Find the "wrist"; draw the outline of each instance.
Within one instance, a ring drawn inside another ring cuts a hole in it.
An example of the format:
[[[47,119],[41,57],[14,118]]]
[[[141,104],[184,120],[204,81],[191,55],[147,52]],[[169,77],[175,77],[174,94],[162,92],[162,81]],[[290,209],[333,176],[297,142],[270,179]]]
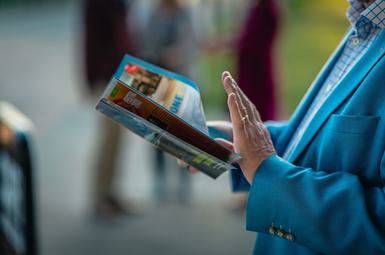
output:
[[[245,177],[251,186],[253,180],[256,173],[259,169],[263,162],[268,158],[273,155],[275,155],[275,152],[267,152],[263,154],[265,155],[260,155],[258,158],[253,161],[253,163],[248,166],[246,166],[243,168],[241,167],[242,170]]]

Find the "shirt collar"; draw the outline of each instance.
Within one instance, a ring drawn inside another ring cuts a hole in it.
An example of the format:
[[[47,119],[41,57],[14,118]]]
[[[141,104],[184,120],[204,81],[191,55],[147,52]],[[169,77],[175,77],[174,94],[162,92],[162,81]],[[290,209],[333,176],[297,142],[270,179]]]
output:
[[[350,8],[349,6],[347,13],[347,16],[350,22],[353,26],[355,26],[359,19],[363,17],[364,17],[370,21],[373,25],[380,28],[380,29],[384,29],[385,27],[385,0],[377,0],[367,7],[366,8],[365,4],[361,3],[357,0],[348,0],[350,4]]]

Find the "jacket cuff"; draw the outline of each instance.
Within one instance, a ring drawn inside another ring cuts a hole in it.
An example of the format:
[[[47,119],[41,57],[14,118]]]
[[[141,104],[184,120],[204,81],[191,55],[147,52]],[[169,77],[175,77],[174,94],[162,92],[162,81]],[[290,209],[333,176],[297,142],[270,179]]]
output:
[[[247,204],[246,229],[250,231],[263,232],[265,233],[269,231],[269,227],[272,223],[283,220],[279,218],[285,215],[281,210],[285,207],[286,203],[283,194],[287,185],[284,183],[287,172],[295,166],[288,162],[282,159],[276,155],[272,155],[262,162],[262,163],[255,174],[249,193],[248,203]]]
[[[235,164],[234,166],[235,168],[231,170],[230,169],[230,174],[232,190],[234,192],[248,192],[250,188],[250,185],[247,180],[244,176],[238,164]]]

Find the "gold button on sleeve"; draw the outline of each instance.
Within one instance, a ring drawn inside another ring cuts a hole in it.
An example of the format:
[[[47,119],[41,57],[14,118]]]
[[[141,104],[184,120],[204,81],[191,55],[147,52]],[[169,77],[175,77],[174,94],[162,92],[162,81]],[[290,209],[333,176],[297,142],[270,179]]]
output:
[[[278,230],[277,232],[277,236],[281,237],[282,238],[287,234],[282,230]]]
[[[275,227],[271,226],[270,226],[268,230],[268,231],[271,235],[275,235],[277,231]]]
[[[295,240],[295,236],[293,234],[289,233],[288,232],[285,236],[286,239],[290,241],[294,241]]]

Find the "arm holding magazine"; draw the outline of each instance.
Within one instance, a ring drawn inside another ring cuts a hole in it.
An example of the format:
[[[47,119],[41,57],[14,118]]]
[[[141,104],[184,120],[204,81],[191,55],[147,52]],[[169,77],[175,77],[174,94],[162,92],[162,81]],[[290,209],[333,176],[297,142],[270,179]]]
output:
[[[126,56],[103,93],[96,109],[103,113],[154,145],[191,165],[190,170],[198,169],[214,178],[231,169],[235,189],[249,191],[247,211],[247,229],[259,233],[255,253],[282,254],[282,250],[294,254],[385,254],[385,197],[384,193],[385,173],[385,104],[385,91],[383,87],[384,54],[376,50],[370,57],[372,65],[356,67],[356,71],[349,74],[321,106],[302,133],[297,134],[298,127],[312,103],[321,83],[316,81],[288,124],[263,124],[255,107],[240,89],[229,73],[225,72],[222,78],[227,93],[232,125],[233,139],[215,141],[209,134],[200,100],[199,88],[190,80],[130,56]],[[224,132],[230,133],[231,125],[220,126]],[[379,40],[377,46],[382,46],[383,40]],[[234,170],[235,161],[240,166]]]
[[[234,150],[242,155],[242,159],[238,161],[240,167],[243,171],[243,175],[247,178],[248,182],[251,183],[255,171],[266,158],[276,153],[272,141],[276,141],[284,128],[286,127],[286,123],[274,122],[267,122],[265,125],[261,120],[258,111],[241,90],[229,72],[224,72],[222,76],[222,80],[225,90],[228,95],[228,105],[230,112],[232,123],[221,121],[216,121],[208,122],[208,128],[214,131],[222,137],[231,138],[226,140],[220,138],[216,140],[230,150]],[[189,167],[189,171],[196,172],[199,170]],[[238,169],[234,169],[233,172],[238,171]],[[188,165],[181,163],[186,167]]]
[[[238,162],[241,169],[248,182],[251,183],[256,170],[265,159],[270,156],[275,154],[275,150],[268,131],[261,120],[258,112],[255,107],[240,89],[233,78],[231,76],[229,72],[224,72],[222,76],[223,85],[228,95],[228,104],[232,121],[233,137],[233,143],[223,139],[218,139],[216,140],[229,149],[238,153],[243,156]],[[216,126],[218,130],[222,129],[226,132],[230,132],[229,125],[227,128],[224,124]]]
[[[383,254],[385,250],[385,204],[384,187],[380,177],[377,182],[365,180],[364,176],[370,174],[371,168],[384,177],[385,167],[385,155],[381,146],[377,155],[377,146],[373,144],[364,151],[359,149],[375,141],[368,138],[375,135],[375,126],[380,127],[379,118],[367,116],[339,115],[334,114],[321,132],[322,139],[315,138],[306,150],[304,156],[296,161],[292,158],[286,159],[280,157],[290,126],[284,125],[263,125],[255,108],[244,95],[229,74],[225,73],[222,78],[227,95],[233,129],[234,142],[218,139],[217,141],[241,155],[238,170],[232,170],[233,188],[249,191],[246,224],[247,230],[259,233],[254,254],[271,249],[269,254],[277,254],[284,246],[295,254]],[[367,163],[354,170],[363,161]],[[327,162],[330,168],[323,167]],[[371,153],[365,153],[370,147]],[[311,154],[315,161],[311,161]]]

